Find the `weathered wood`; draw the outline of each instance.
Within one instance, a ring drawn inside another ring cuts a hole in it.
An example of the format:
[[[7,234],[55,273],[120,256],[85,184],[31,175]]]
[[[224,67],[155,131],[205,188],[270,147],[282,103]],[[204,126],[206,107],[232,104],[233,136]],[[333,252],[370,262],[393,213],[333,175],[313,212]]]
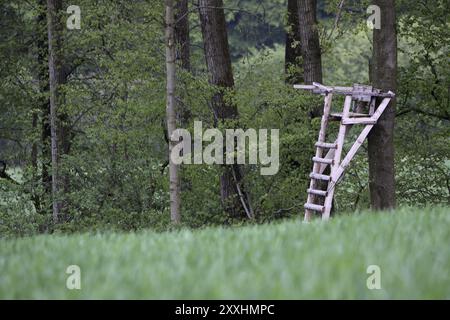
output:
[[[324,211],[324,207],[323,206],[309,203],[306,203],[304,206],[304,208],[308,210],[317,211],[322,213]]]
[[[335,143],[331,143],[319,142],[319,141],[315,143],[315,146],[319,148],[335,149],[337,147]]]
[[[377,121],[373,119],[370,117],[366,117],[362,118],[354,118],[342,119],[342,124],[346,125],[359,124],[363,124],[367,125],[376,124]]]
[[[349,112],[348,117],[366,117],[370,116],[368,114],[352,112]],[[330,116],[334,118],[341,119],[343,115],[342,113],[331,113],[331,115]]]
[[[321,127],[319,134],[319,138],[316,144],[316,156],[312,158],[314,163],[313,167],[313,171],[310,175],[311,180],[309,189],[307,191],[308,195],[308,199],[305,205],[305,221],[309,221],[313,211],[318,211],[322,213],[322,220],[329,220],[335,188],[344,171],[386,108],[391,98],[395,96],[394,92],[381,93],[378,89],[374,89],[370,86],[356,85],[352,88],[346,87],[330,87],[324,86],[319,83],[313,83],[313,86],[303,85],[298,85],[294,87],[311,90],[317,93],[325,93],[325,97],[324,114],[322,118]],[[363,124],[365,127],[342,162],[341,161],[345,137],[354,124]],[[345,93],[348,89],[352,89],[346,95],[343,112],[330,114],[331,104],[331,94],[339,90]],[[337,118],[341,120],[338,136],[334,143],[329,143],[325,142],[326,131],[329,118]],[[315,187],[319,180],[327,181],[328,185],[326,190],[321,190]],[[375,110],[375,106],[374,102],[377,96],[385,96],[379,107]],[[315,196],[321,196],[326,197],[323,205],[316,204]],[[331,165],[331,171],[330,175],[322,174],[328,165]],[[357,105],[356,112],[350,112],[351,107],[355,100]],[[369,107],[369,114],[361,113],[362,109]],[[323,150],[328,149],[327,153],[323,157]],[[362,91],[362,96],[358,94]]]
[[[359,84],[354,84],[353,87],[352,99],[355,100],[359,101],[370,102],[371,98],[371,94],[373,90],[372,86],[363,85]]]
[[[314,157],[312,158],[313,162],[316,162],[326,164],[331,164],[333,163],[333,159],[325,158]]]
[[[333,180],[333,173],[337,168],[340,162],[346,131],[347,129],[345,125],[341,124],[338,135],[336,143],[337,143],[337,148],[334,154],[334,164],[331,168],[331,180],[328,186],[328,194],[325,200],[324,207],[324,211],[322,215],[322,220],[328,220],[330,215],[332,203],[334,192],[334,185],[336,184],[336,180]],[[348,95],[345,99],[343,113],[343,119],[347,118],[350,111],[352,101],[352,97]]]
[[[375,125],[367,125],[362,131],[353,145],[343,160],[335,171],[331,173],[332,181],[337,182],[345,170],[346,169],[358,150],[364,142],[366,138],[374,126]],[[389,98],[385,98],[375,112],[373,117],[377,121],[385,109],[388,105],[391,99]]]
[[[327,196],[327,191],[314,189],[308,189],[307,192],[308,194],[312,194],[322,196]]]
[[[327,153],[324,158],[327,159],[333,160],[336,147],[335,149],[329,149],[329,151]],[[321,164],[321,166],[318,173],[321,174],[323,173],[328,166],[328,164]]]
[[[345,95],[366,95],[370,97],[391,97],[391,98],[395,97],[395,94],[391,92],[377,92],[375,89],[373,92],[359,91],[355,91],[354,92],[353,87],[331,86],[327,86],[327,88],[331,88],[334,94]],[[293,85],[294,89],[297,89],[310,90],[314,93],[321,94],[326,94],[328,90],[321,89],[314,85]]]
[[[333,96],[331,92],[325,96],[324,103],[324,110],[323,115],[321,121],[321,126],[319,134],[318,143],[324,143],[326,136],[326,131],[328,124],[329,115],[331,108],[332,100]],[[317,173],[320,170],[321,164],[315,162],[313,165],[313,173]],[[315,157],[320,158],[322,157],[323,149],[317,147]],[[315,194],[308,194],[307,201],[309,203],[313,203],[315,199]],[[305,209],[305,218],[304,216],[305,221],[309,221],[312,213]],[[311,178],[310,185],[310,189],[316,189],[316,181]]]
[[[315,82],[313,82],[313,85],[320,89],[325,91],[326,93],[330,93],[334,90],[333,89],[332,87],[325,86],[319,83]]]
[[[330,181],[331,177],[328,175],[321,174],[315,173],[311,173],[310,176],[310,178],[317,180]]]

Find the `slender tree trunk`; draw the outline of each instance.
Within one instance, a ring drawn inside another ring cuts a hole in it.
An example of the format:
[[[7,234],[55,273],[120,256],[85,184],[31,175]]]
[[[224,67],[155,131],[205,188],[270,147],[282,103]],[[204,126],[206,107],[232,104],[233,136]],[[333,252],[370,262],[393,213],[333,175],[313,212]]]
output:
[[[49,71],[50,93],[50,123],[51,139],[52,193],[52,209],[54,222],[58,221],[60,210],[60,204],[58,200],[60,183],[59,179],[58,160],[58,151],[57,112],[59,100],[58,88],[59,84],[59,70],[61,67],[61,62],[59,58],[60,54],[60,34],[58,24],[60,23],[57,15],[61,12],[62,4],[61,0],[47,0],[47,17],[48,39],[48,61]]]
[[[38,170],[38,147],[37,143],[33,137],[33,139],[31,153],[31,163],[33,170],[33,176],[36,176],[36,174]],[[33,111],[32,118],[32,129],[33,133],[37,131],[38,125],[38,115],[36,111]]]
[[[39,0],[39,13],[37,19],[37,59],[38,69],[39,97],[38,102],[41,114],[42,123],[41,124],[41,161],[42,169],[41,178],[44,190],[50,199],[51,193],[51,183],[52,179],[50,171],[51,161],[51,140],[50,117],[50,103],[48,95],[49,89],[48,54],[48,37],[45,31],[47,28],[47,19],[46,0]]]
[[[371,207],[374,209],[387,209],[395,207],[394,152],[394,144],[393,140],[394,132],[395,108],[395,100],[392,100],[389,105],[372,130],[368,138],[369,170],[369,185],[371,200]],[[381,10],[381,29],[374,29],[373,33],[372,82],[374,87],[384,90],[390,90],[396,93],[397,83],[397,42],[396,25],[395,0],[375,0],[374,4],[379,6]]]
[[[305,84],[310,84],[313,82],[322,82],[322,73],[321,52],[317,21],[316,16],[316,6],[317,8],[316,0],[297,0],[298,10],[298,16],[300,40],[300,49],[303,60],[303,75]]]
[[[190,43],[189,20],[189,15],[188,0],[176,0],[175,9],[175,37],[177,45],[178,50],[177,54],[177,58],[181,61],[181,67],[189,72],[191,68],[190,61]]]
[[[166,12],[165,20],[166,54],[166,63],[167,81],[166,85],[167,103],[166,109],[167,117],[167,126],[169,142],[169,171],[170,193],[170,199],[171,221],[178,224],[180,220],[180,186],[178,172],[178,167],[172,160],[171,153],[175,143],[171,138],[173,133],[176,129],[176,119],[177,115],[176,110],[175,92],[176,72],[176,54],[174,28],[174,0],[165,0]]]
[[[288,0],[287,12],[287,16],[288,30],[286,34],[285,55],[285,72],[287,76],[286,82],[292,84],[299,83],[303,83],[303,74],[301,69],[300,60],[301,56],[300,37],[299,29],[298,10],[297,0]]]
[[[211,84],[220,88],[213,97],[211,102],[216,124],[219,122],[223,123],[238,118],[238,111],[236,105],[227,103],[224,98],[224,91],[234,86],[234,82],[227,34],[225,17],[222,0],[199,0],[199,11],[206,63],[209,73],[209,80]],[[239,165],[229,165],[225,167],[220,179],[221,193],[221,200],[225,210],[232,216],[241,216],[244,210],[249,217],[253,215],[250,204],[249,198],[242,185],[243,179],[243,174]],[[240,190],[242,195],[238,195]]]
[[[39,180],[38,175],[38,144],[36,140],[35,135],[38,129],[38,112],[33,110],[32,119],[32,127],[33,137],[31,155],[32,177],[33,184],[32,191],[32,201],[34,205],[37,212],[41,212],[40,198],[38,192],[37,194],[36,185]]]
[[[189,18],[189,11],[188,0],[176,0],[175,7],[175,38],[177,50],[176,56],[180,66],[187,72],[190,72],[191,68],[190,55],[190,41]],[[191,116],[191,112],[185,103],[178,103],[177,108],[177,115],[179,126],[185,127],[188,123]],[[179,92],[179,98],[182,99],[188,95]],[[184,79],[180,77],[182,81]],[[180,84],[184,86],[184,83]]]

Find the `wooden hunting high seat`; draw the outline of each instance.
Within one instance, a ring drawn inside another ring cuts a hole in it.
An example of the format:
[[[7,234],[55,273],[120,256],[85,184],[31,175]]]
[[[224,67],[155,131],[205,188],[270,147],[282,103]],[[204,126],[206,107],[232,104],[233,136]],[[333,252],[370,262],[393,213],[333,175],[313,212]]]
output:
[[[315,143],[316,153],[312,159],[313,163],[313,169],[310,175],[310,185],[307,191],[308,195],[306,204],[304,205],[305,211],[304,219],[309,222],[313,212],[317,212],[321,214],[322,220],[328,220],[331,210],[335,187],[354,156],[390,102],[396,95],[392,92],[383,92],[370,86],[354,84],[353,87],[325,86],[319,83],[313,83],[313,85],[293,85],[297,89],[309,90],[314,93],[324,95],[324,107],[318,141]],[[358,137],[342,161],[341,160],[345,137],[353,125],[363,125],[363,128]],[[337,138],[334,142],[326,142],[328,124],[329,120],[334,120],[341,121]],[[344,95],[345,100],[342,112],[336,113],[331,113],[331,107],[333,94]],[[325,181],[326,189],[320,188],[320,180]],[[325,170],[330,165],[330,175],[323,174]],[[377,98],[383,98],[377,108]],[[324,197],[324,201],[319,201],[320,197]]]

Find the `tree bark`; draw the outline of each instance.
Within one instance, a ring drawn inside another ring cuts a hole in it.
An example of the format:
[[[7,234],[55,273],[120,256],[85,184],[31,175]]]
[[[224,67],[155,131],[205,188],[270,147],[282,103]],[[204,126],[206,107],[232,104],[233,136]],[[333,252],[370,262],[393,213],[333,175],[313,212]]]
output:
[[[62,0],[47,0],[47,21],[48,43],[48,60],[49,72],[50,94],[50,120],[51,142],[52,191],[52,204],[53,222],[58,222],[60,211],[60,203],[58,199],[59,195],[59,187],[60,183],[59,178],[58,147],[57,116],[59,101],[59,94],[58,89],[60,83],[61,65],[60,53],[61,45],[61,33],[58,15],[61,11],[62,7]]]
[[[39,91],[40,97],[39,95],[38,103],[41,115],[41,161],[42,169],[41,178],[44,191],[47,195],[51,196],[51,184],[52,179],[50,171],[51,171],[51,140],[50,117],[50,103],[48,95],[49,89],[48,54],[48,36],[44,31],[47,27],[46,0],[39,0],[39,13],[37,19],[37,28],[36,37],[37,41],[36,45],[37,49],[37,72]]]
[[[176,142],[172,140],[172,134],[176,129],[176,119],[177,115],[176,110],[175,92],[176,78],[176,50],[174,25],[175,21],[174,16],[174,0],[165,0],[166,11],[165,20],[166,54],[166,70],[167,74],[166,91],[167,103],[166,107],[167,123],[167,127],[169,142],[169,172],[170,194],[170,205],[171,219],[173,223],[180,223],[180,187],[178,171],[178,167],[172,160],[171,153],[173,148],[176,144]]]
[[[371,207],[376,210],[383,209],[387,209],[395,207],[394,152],[394,143],[395,99],[393,99],[376,124],[369,135],[368,140],[369,170],[369,185],[371,201]],[[387,91],[390,90],[396,93],[397,83],[397,42],[396,25],[395,0],[377,0],[373,2],[381,8],[381,29],[373,29],[373,42],[372,73],[371,78],[374,87]]]
[[[303,74],[301,71],[300,58],[301,58],[300,35],[299,30],[298,9],[297,0],[288,0],[287,11],[287,18],[288,30],[286,34],[285,55],[285,72],[287,76],[286,82],[290,84],[303,83]]]
[[[189,18],[189,11],[188,0],[176,0],[175,5],[175,39],[177,51],[176,56],[178,62],[182,69],[187,72],[191,72],[190,51],[190,41]],[[177,115],[179,126],[186,127],[191,117],[191,112],[185,103],[178,103],[177,108]],[[187,94],[179,94],[179,99],[185,98]]]
[[[212,105],[215,118],[216,121],[224,121],[228,119],[234,119],[238,117],[237,106],[230,104],[226,104],[224,100],[224,91],[228,88],[234,87],[234,82],[230,55],[229,51],[228,40],[225,17],[223,9],[223,0],[199,0],[199,9],[204,48],[206,63],[209,73],[209,79],[211,84],[222,88],[225,90],[219,90],[214,96],[212,100]]]
[[[322,83],[322,67],[320,42],[318,30],[318,24],[316,16],[317,4],[317,0],[297,0],[300,43],[300,50],[302,58],[303,78],[305,84],[311,84],[314,82]],[[322,116],[323,112],[323,106],[321,103],[310,108],[310,117],[313,118]],[[327,183],[323,181],[318,181],[316,186],[320,189],[326,189]],[[315,203],[323,204],[324,198],[322,197],[315,197]],[[325,174],[329,173],[327,170]]]
[[[234,82],[227,34],[225,17],[222,0],[199,0],[199,11],[206,63],[209,74],[209,82],[220,89],[212,97],[211,103],[214,115],[215,125],[219,122],[223,123],[238,118],[238,111],[236,105],[227,103],[224,98],[224,91],[234,87]],[[233,216],[241,216],[245,210],[248,217],[250,215],[244,207],[251,208],[249,199],[247,194],[242,188],[243,176],[241,168],[237,164],[233,165],[224,166],[224,170],[220,180],[222,204],[226,212]],[[241,191],[242,197],[240,197],[238,187]],[[251,215],[254,214],[250,208]],[[246,203],[245,207],[242,202]]]
[[[176,0],[175,9],[175,40],[177,44],[177,60],[181,60],[181,67],[187,71],[190,71],[191,67],[190,60],[190,43],[189,20],[189,15],[188,0]]]
[[[298,12],[299,31],[300,39],[300,50],[303,61],[303,76],[305,84],[312,84],[312,82],[322,82],[322,74],[321,51],[316,14],[317,0],[297,0]]]

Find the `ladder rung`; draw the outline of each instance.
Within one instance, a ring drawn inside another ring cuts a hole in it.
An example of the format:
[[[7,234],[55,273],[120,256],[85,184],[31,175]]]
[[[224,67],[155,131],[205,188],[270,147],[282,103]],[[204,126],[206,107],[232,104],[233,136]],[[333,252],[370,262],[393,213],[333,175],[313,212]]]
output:
[[[327,191],[321,190],[312,189],[308,189],[307,192],[307,193],[321,196],[327,196]]]
[[[319,212],[323,212],[324,208],[324,206],[318,205],[307,203],[305,203],[304,208],[308,210],[318,211]]]
[[[330,143],[320,142],[316,142],[315,146],[321,148],[336,149],[337,147],[336,143]]]
[[[331,177],[327,175],[318,174],[316,173],[311,173],[310,176],[310,178],[318,180],[330,181],[331,179]]]
[[[351,117],[368,117],[371,115],[367,114],[359,113],[349,112],[348,115],[349,119]],[[329,115],[333,118],[339,118],[339,119],[343,117],[343,113],[332,113]]]
[[[369,117],[365,117],[363,118],[359,118],[343,119],[342,122],[344,125],[353,124],[358,124],[373,125],[377,123],[377,120],[375,120]]]
[[[315,162],[316,162],[327,164],[331,164],[329,165],[333,164],[333,159],[326,158],[314,157],[311,159]]]

